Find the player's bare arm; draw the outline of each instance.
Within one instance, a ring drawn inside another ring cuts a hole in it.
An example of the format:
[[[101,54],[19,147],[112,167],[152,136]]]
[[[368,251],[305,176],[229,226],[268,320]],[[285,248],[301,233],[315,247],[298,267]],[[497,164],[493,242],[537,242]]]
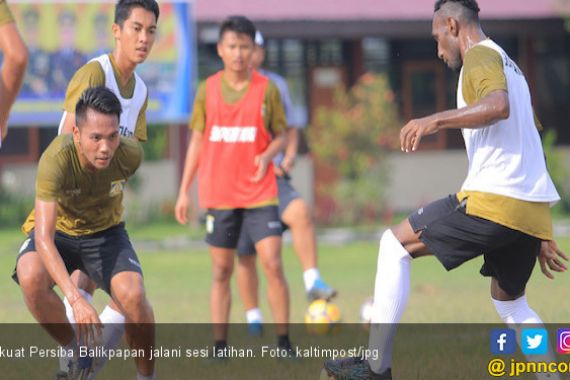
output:
[[[180,186],[179,193],[175,207],[175,216],[177,221],[181,224],[186,224],[188,221],[188,209],[190,205],[188,193],[197,171],[202,142],[203,133],[197,130],[193,130],[190,144],[187,152],[182,179]]]
[[[478,128],[482,128],[494,122],[508,118],[510,111],[508,93],[503,90],[497,90],[490,93],[479,101],[468,106],[455,110],[449,110],[441,112],[419,119],[414,119],[409,122],[403,127],[400,133],[401,149],[405,152],[416,151],[423,136],[434,134],[443,129]]]
[[[18,32],[16,25],[13,21],[4,25],[0,26],[0,50],[4,57],[0,75],[0,138],[5,138],[7,133],[7,122],[10,109],[14,102],[21,87],[28,61],[28,51]]]
[[[263,153],[255,157],[255,163],[257,170],[255,174],[252,178],[252,182],[259,182],[265,175],[268,166],[272,160],[278,153],[284,149],[287,143],[287,138],[286,131],[284,131],[276,135],[267,148]]]
[[[72,306],[75,318],[79,328],[78,339],[85,338],[89,341],[93,341],[93,334],[92,325],[96,328],[100,335],[102,326],[96,311],[93,308],[79,293],[78,289],[71,280],[64,263],[55,245],[54,240],[57,216],[57,202],[53,201],[43,201],[36,198],[35,207],[35,242],[38,253],[45,267],[52,279],[59,287]]]
[[[299,129],[290,127],[287,130],[287,145],[285,150],[285,154],[281,164],[281,168],[286,172],[284,173],[289,173],[293,168],[295,164],[296,157],[298,149],[299,137]]]

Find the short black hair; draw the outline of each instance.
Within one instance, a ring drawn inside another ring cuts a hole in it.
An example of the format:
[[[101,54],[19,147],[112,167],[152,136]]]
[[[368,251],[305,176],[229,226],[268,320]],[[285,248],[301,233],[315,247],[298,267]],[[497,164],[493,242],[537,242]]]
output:
[[[437,0],[434,6],[434,13],[440,10],[440,8],[446,4],[456,4],[461,6],[467,11],[465,15],[471,20],[475,21],[479,19],[478,15],[480,11],[479,5],[476,0]]]
[[[99,86],[97,87],[91,87],[86,89],[81,95],[76,105],[75,110],[76,125],[79,127],[84,122],[88,108],[106,115],[116,115],[120,122],[120,116],[122,112],[122,107],[120,102],[116,95],[109,89],[103,86]]]
[[[221,24],[219,32],[219,41],[221,41],[225,33],[229,31],[232,31],[238,34],[245,34],[249,36],[253,42],[255,39],[256,28],[252,21],[247,18],[246,16],[230,16]]]
[[[124,23],[130,16],[131,12],[133,8],[140,7],[155,14],[155,21],[158,22],[160,12],[158,3],[154,0],[119,0],[115,7],[115,16],[114,23],[122,27]]]

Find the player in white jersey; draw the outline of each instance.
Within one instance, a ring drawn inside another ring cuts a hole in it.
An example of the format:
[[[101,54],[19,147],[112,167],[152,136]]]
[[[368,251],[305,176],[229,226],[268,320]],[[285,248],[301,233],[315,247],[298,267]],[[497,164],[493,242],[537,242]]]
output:
[[[136,138],[140,141],[147,141],[146,111],[148,99],[147,87],[135,71],[136,67],[148,57],[154,43],[159,13],[158,3],[154,0],[120,0],[115,7],[115,18],[112,30],[116,45],[112,53],[102,55],[91,60],[76,72],[68,85],[64,107],[64,112],[59,128],[59,134],[70,133],[75,122],[74,104],[86,88],[103,85],[108,88],[119,98],[123,111],[120,118],[119,133],[123,136]],[[103,341],[106,348],[116,348],[124,332],[125,319],[117,307],[112,301],[98,317],[106,327],[103,331]],[[96,285],[81,271],[75,271],[71,277],[83,296],[90,302]],[[74,321],[71,307],[65,298],[66,312],[70,321]],[[98,361],[93,370],[93,378],[102,367],[105,361]],[[65,368],[61,367],[59,377],[65,379]]]
[[[0,51],[3,57],[2,66],[0,70],[0,148],[7,134],[8,130],[7,122],[11,108],[21,87],[23,80],[28,60],[28,53],[25,45],[18,31],[12,15],[5,0],[0,0]]]
[[[564,272],[567,268],[562,259],[568,260],[553,241],[550,205],[560,199],[548,173],[532,108],[528,86],[521,71],[499,46],[485,36],[478,21],[479,6],[475,0],[438,0],[435,5],[432,32],[438,46],[438,55],[451,69],[461,69],[458,91],[458,109],[445,111],[411,121],[400,131],[401,149],[410,153],[417,149],[423,136],[433,134],[445,129],[462,129],[469,161],[467,177],[460,191],[427,205],[411,215],[397,227],[387,230],[381,238],[377,269],[369,348],[379,354],[377,360],[356,358],[326,361],[324,370],[333,378],[392,379],[391,370],[392,351],[395,329],[405,310],[410,290],[410,264],[414,258],[434,254],[448,271],[471,259],[483,255],[482,275],[491,277],[491,297],[498,314],[511,328],[520,329],[521,324],[541,325],[542,321],[526,302],[525,288],[538,257],[544,274],[552,278],[550,271]],[[532,358],[537,361],[553,362],[555,357],[551,353]],[[538,379],[559,379],[558,374],[537,374]]]

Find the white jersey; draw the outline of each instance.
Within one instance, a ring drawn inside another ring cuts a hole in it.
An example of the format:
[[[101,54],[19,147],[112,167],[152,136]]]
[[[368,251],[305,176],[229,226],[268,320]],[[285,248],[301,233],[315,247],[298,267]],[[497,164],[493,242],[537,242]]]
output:
[[[135,86],[132,98],[126,99],[121,96],[118,84],[116,80],[112,65],[108,54],[104,54],[89,61],[90,62],[96,61],[100,64],[105,75],[105,86],[111,90],[116,95],[120,102],[122,107],[122,112],[120,118],[120,125],[119,129],[120,135],[128,137],[134,136],[138,118],[141,110],[147,98],[147,87],[141,78],[134,71],[135,82]],[[60,135],[67,112],[64,112],[59,127],[58,133]]]
[[[478,129],[462,129],[469,162],[468,174],[461,188],[466,191],[477,191],[497,194],[521,200],[535,202],[557,202],[560,198],[547,170],[540,137],[535,124],[529,89],[523,74],[517,66],[497,44],[488,39],[478,43],[498,52],[503,59],[503,70],[506,78],[510,108],[509,118]],[[457,107],[461,108],[467,106],[462,93],[463,68],[459,80],[457,95]]]

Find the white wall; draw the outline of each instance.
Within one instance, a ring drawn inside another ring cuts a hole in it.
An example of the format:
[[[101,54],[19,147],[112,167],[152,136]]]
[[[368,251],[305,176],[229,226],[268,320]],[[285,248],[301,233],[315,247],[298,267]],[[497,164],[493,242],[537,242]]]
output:
[[[396,211],[407,211],[415,209],[419,206],[457,191],[460,187],[465,177],[467,169],[467,160],[464,150],[457,151],[419,152],[411,154],[396,152],[389,155],[387,165],[389,172],[390,180],[387,191],[388,201]],[[178,184],[176,162],[164,160],[155,162],[144,162],[137,174],[142,182],[138,194],[140,198],[137,203],[142,205],[159,204],[164,201],[175,201],[178,191]],[[5,189],[27,196],[33,197],[35,189],[36,164],[7,164],[2,167],[0,178]],[[292,175],[293,185],[311,206],[314,202],[314,172],[312,160],[309,156],[299,157]],[[565,161],[570,169],[570,148],[561,148],[562,153],[567,157]]]

